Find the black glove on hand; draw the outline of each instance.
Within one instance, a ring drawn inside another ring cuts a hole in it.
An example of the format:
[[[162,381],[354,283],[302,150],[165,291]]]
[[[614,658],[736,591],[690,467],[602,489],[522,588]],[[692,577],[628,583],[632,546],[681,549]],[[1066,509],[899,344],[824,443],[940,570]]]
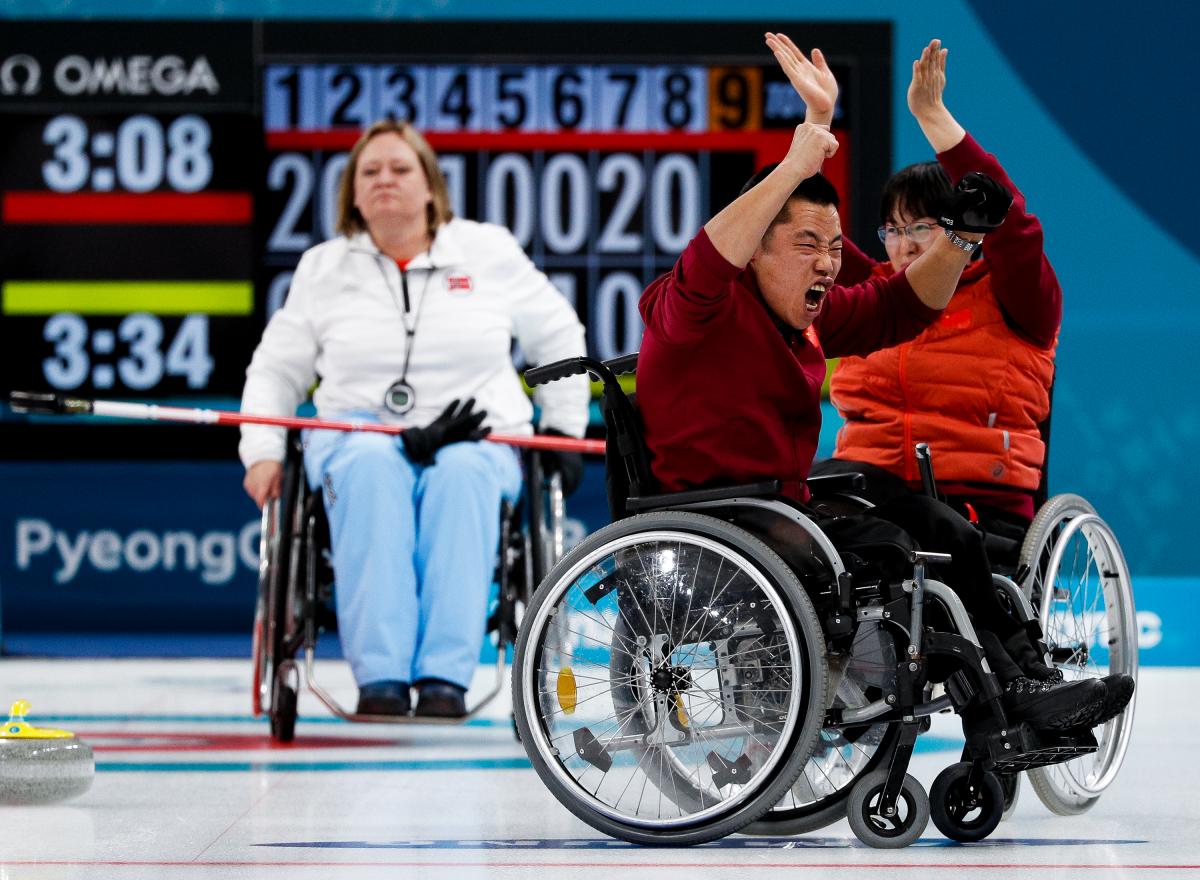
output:
[[[488,414],[483,410],[473,411],[474,398],[470,398],[461,404],[458,399],[453,400],[433,422],[426,426],[408,428],[400,435],[410,462],[426,465],[431,464],[438,449],[455,442],[482,440],[490,432],[490,428],[479,427]]]
[[[557,474],[561,475],[562,488],[564,497],[572,495],[582,482],[584,471],[583,459],[580,453],[566,451],[548,450],[540,450],[540,456],[544,472],[548,475]],[[550,436],[569,437],[570,435],[553,428],[546,428],[541,431],[542,435]]]
[[[969,172],[959,181],[955,188],[949,205],[939,218],[939,225],[955,232],[987,233],[1002,224],[1013,201],[1011,193],[1002,185],[982,172]]]

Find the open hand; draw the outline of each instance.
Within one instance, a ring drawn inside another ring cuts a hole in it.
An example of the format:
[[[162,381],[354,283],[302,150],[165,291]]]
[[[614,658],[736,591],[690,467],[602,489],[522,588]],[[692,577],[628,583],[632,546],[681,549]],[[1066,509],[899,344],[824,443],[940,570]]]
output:
[[[795,90],[805,102],[807,109],[806,121],[828,125],[831,121],[838,94],[838,84],[821,50],[813,48],[810,61],[785,34],[768,32],[765,36],[766,42]]]
[[[941,41],[935,38],[923,49],[920,57],[913,62],[912,77],[907,94],[907,101],[910,112],[919,120],[926,119],[937,113],[944,111],[943,96],[946,84],[946,62],[948,50],[941,47]]]

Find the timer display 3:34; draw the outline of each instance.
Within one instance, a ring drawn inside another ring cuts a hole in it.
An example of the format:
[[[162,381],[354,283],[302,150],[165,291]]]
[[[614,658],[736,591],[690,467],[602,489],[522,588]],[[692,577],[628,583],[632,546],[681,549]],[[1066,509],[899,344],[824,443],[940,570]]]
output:
[[[209,316],[196,314],[184,316],[177,326],[166,325],[161,317],[147,313],[135,313],[118,318],[86,317],[64,311],[48,318],[42,328],[42,339],[53,347],[52,353],[41,361],[42,377],[47,385],[59,391],[73,391],[88,383],[96,389],[122,388],[140,391],[156,388],[173,377],[182,379],[188,390],[205,390],[214,365],[209,349]]]

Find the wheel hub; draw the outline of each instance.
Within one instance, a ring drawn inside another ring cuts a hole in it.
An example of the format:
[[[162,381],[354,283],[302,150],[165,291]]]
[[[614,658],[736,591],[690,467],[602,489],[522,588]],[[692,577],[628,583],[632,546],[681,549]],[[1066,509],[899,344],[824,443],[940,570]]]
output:
[[[681,693],[687,691],[691,686],[690,670],[684,666],[674,666],[667,664],[662,664],[650,675],[650,681],[656,692],[661,693]]]

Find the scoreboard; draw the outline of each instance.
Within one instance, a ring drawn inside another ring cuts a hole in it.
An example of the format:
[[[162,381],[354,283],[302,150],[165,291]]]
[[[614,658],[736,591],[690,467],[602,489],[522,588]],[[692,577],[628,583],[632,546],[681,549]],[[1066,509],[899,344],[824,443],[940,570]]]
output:
[[[805,109],[763,43],[764,25],[732,23],[260,22],[17,22],[0,34],[0,231],[0,348],[5,388],[54,390],[86,396],[237,405],[245,370],[265,322],[284,298],[301,252],[335,234],[337,183],[360,130],[385,116],[412,121],[438,153],[456,215],[504,224],[574,305],[586,326],[590,353],[605,359],[636,350],[640,343],[639,294],[758,168],[783,156]],[[770,23],[769,27],[826,52],[842,88],[832,127],[842,146],[824,170],[843,195],[843,226],[862,242],[869,239],[875,200],[889,169],[891,36],[888,24]],[[0,457],[63,455],[54,427],[9,418]],[[217,442],[202,429],[155,426],[176,457],[230,456],[235,437]],[[89,427],[87,456],[146,454],[147,428]]]

